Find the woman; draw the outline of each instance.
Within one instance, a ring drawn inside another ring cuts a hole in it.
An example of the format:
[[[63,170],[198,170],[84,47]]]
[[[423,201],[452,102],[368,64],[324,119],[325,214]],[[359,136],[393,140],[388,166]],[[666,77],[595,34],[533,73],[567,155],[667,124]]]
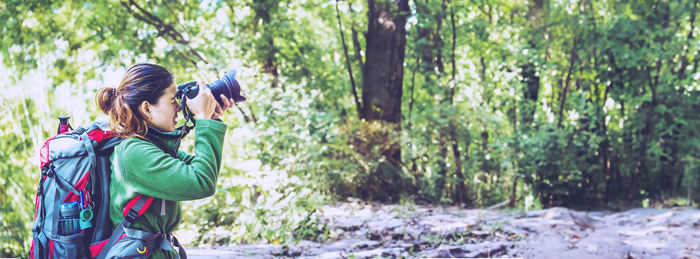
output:
[[[213,195],[221,162],[222,145],[227,127],[219,119],[225,111],[233,105],[234,101],[221,95],[223,106],[219,105],[208,88],[198,81],[201,91],[195,98],[187,100],[187,107],[196,116],[194,156],[187,154],[174,146],[180,135],[176,127],[177,114],[181,109],[175,98],[176,90],[172,74],[161,66],[150,64],[140,64],[132,67],[127,71],[118,88],[101,88],[97,94],[96,100],[102,111],[109,115],[111,130],[124,139],[115,149],[111,156],[112,172],[110,187],[110,217],[117,228],[124,227],[126,236],[121,236],[111,249],[107,244],[106,258],[140,256],[156,258],[178,258],[178,253],[172,246],[181,247],[171,234],[179,225],[182,215],[180,201],[201,199]],[[136,199],[147,200],[147,197],[154,197],[145,206],[146,210],[136,217],[132,224],[126,224],[125,217],[128,213],[127,205],[133,206]]]

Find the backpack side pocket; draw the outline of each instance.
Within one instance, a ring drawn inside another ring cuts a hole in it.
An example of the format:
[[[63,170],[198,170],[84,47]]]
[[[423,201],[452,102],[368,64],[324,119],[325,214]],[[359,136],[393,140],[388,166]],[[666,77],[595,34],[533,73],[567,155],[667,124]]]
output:
[[[87,258],[86,249],[83,240],[85,234],[82,232],[76,234],[64,236],[59,234],[57,239],[52,239],[49,249],[50,254],[62,258]]]
[[[116,259],[139,258],[150,258],[151,252],[147,247],[143,240],[129,237],[125,236],[118,241],[107,253],[106,258],[109,259]]]

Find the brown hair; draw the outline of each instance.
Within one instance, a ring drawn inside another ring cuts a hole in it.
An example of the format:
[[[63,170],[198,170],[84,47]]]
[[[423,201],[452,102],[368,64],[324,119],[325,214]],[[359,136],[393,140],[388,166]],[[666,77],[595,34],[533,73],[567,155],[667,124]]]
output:
[[[137,64],[128,69],[125,75],[117,88],[107,87],[101,88],[96,95],[96,102],[102,111],[110,117],[110,129],[118,136],[124,138],[134,137],[145,138],[148,130],[147,122],[140,113],[138,109],[139,105],[144,101],[155,104],[160,96],[162,96],[165,90],[173,84],[174,80],[171,72],[165,68],[161,66],[153,64]]]

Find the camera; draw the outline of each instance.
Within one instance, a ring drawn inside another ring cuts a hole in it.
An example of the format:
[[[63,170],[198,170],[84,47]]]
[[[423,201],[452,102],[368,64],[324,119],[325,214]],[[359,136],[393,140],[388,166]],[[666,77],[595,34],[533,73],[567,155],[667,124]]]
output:
[[[235,78],[236,73],[236,69],[233,69],[227,73],[220,79],[206,85],[206,87],[211,89],[212,94],[219,104],[223,106],[223,102],[220,97],[221,93],[228,98],[232,98],[236,102],[241,102],[246,100],[246,98],[240,95],[241,88],[238,82]],[[189,99],[196,97],[199,92],[199,87],[196,83],[196,81],[186,82],[177,86],[176,98],[181,99],[185,96]]]

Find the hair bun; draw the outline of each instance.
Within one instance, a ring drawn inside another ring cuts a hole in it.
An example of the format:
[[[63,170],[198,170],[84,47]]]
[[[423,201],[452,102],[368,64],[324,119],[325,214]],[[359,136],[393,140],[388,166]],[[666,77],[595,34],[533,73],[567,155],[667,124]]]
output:
[[[117,92],[115,88],[111,87],[102,87],[98,92],[96,96],[96,100],[97,104],[100,108],[105,114],[108,114],[112,108]]]

